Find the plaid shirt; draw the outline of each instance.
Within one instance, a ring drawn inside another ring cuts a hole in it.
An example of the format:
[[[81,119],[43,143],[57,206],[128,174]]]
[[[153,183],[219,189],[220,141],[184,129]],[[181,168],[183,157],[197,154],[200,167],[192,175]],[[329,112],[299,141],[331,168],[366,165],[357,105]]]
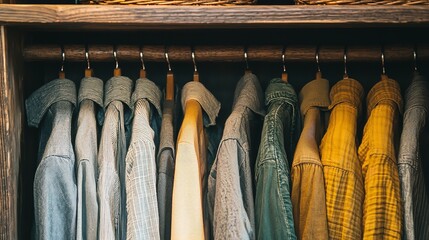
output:
[[[368,95],[367,99],[368,113],[369,117],[365,126],[362,142],[359,148],[359,156],[362,166],[362,171],[365,182],[365,198],[363,216],[363,235],[364,239],[369,239],[381,237],[383,239],[400,239],[401,235],[401,216],[400,183],[394,145],[396,123],[399,117],[399,113],[402,109],[402,99],[399,85],[395,80],[387,79],[379,82],[372,88]]]
[[[161,92],[153,82],[147,79],[137,79],[135,90],[133,94],[134,116],[131,135],[131,141],[126,158],[126,195],[127,199],[126,203],[127,211],[127,239],[149,239],[153,240],[160,239],[159,226],[159,219],[156,183],[157,177],[156,158],[155,160],[156,150],[154,139],[157,129],[151,128],[151,122],[157,120],[161,114],[160,106],[161,96]]]
[[[332,87],[330,94],[331,102],[330,110],[332,110],[327,131],[322,140],[320,148],[321,152],[321,159],[324,169],[327,214],[328,218],[329,239],[362,239],[362,208],[364,196],[364,189],[360,163],[358,158],[356,142],[357,119],[364,93],[363,87],[358,81],[348,78],[340,81]]]

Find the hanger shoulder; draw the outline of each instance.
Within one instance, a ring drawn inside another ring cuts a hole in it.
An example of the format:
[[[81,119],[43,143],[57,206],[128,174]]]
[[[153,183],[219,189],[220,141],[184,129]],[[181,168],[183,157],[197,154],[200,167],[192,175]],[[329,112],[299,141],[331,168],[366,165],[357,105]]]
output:
[[[174,76],[172,72],[170,70],[167,74],[166,89],[166,95],[165,99],[173,101],[174,99]]]

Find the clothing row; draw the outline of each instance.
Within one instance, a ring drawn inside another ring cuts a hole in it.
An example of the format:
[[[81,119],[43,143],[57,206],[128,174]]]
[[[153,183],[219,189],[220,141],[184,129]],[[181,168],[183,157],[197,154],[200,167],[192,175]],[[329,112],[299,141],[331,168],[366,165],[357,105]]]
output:
[[[73,81],[63,78],[52,80],[34,92],[26,101],[28,125],[40,128],[39,162],[34,181],[35,239],[363,239],[378,238],[391,239],[429,239],[429,198],[422,167],[426,149],[419,145],[428,143],[425,137],[427,113],[429,105],[429,85],[417,72],[406,93],[402,134],[400,121],[403,105],[399,84],[385,75],[368,93],[366,99],[367,117],[361,140],[358,125],[364,111],[364,89],[357,80],[346,77],[330,88],[328,80],[322,78],[320,72],[296,94],[292,84],[279,78],[271,80],[264,94],[256,76],[248,71],[236,85],[232,110],[223,127],[215,124],[221,106],[215,96],[198,81],[191,81],[183,86],[180,96],[163,98],[161,90],[150,79],[142,78],[135,81],[120,75],[114,76],[106,82],[94,77],[85,77],[80,82],[78,92]],[[183,120],[178,117],[179,107],[183,109]],[[75,107],[78,113],[77,119],[73,119]],[[176,139],[175,129],[180,126],[180,130]]]

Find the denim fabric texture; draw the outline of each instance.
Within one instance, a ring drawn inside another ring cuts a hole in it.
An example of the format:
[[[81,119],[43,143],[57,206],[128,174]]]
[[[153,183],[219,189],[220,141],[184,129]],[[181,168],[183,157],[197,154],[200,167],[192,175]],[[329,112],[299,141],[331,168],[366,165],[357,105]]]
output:
[[[205,239],[209,237],[209,233],[208,214],[206,206],[207,164],[207,137],[205,133],[205,126],[210,125],[215,125],[215,120],[220,109],[220,104],[212,94],[199,82],[192,81],[184,85],[181,98],[182,106],[184,109],[184,119],[178,136],[177,145],[177,149],[172,202],[172,212],[171,239]],[[208,120],[204,125],[203,115],[207,116]]]
[[[104,100],[105,114],[105,118],[102,130],[98,156],[99,174],[97,189],[99,204],[99,222],[98,233],[99,239],[107,240],[110,239],[126,239],[126,203],[125,180],[125,168],[126,146],[125,126],[128,122],[125,116],[129,116],[123,113],[130,109],[130,105],[133,81],[127,77],[119,76],[110,78],[105,85],[105,96]]]
[[[256,158],[256,152],[251,147],[251,136],[254,128],[252,119],[264,115],[263,93],[257,77],[253,74],[245,74],[237,84],[234,96],[233,111],[226,121],[224,130],[215,161],[211,169],[208,180],[208,194],[209,208],[213,230],[214,239],[255,239],[254,231],[255,227],[254,213],[253,186],[252,168]]]
[[[26,101],[27,122],[29,126],[38,127],[42,119],[39,150],[40,162],[35,174],[34,185],[34,202],[36,230],[35,237],[39,239],[53,240],[72,239],[76,239],[77,190],[75,172],[75,157],[71,141],[71,129],[73,108],[76,104],[76,100],[77,96],[75,84],[70,80],[66,79],[56,79],[46,84],[34,92]]]
[[[295,149],[302,127],[300,110],[298,104],[298,98],[291,84],[283,82],[281,79],[277,78],[271,81],[266,90],[265,95],[265,103],[267,110],[267,114],[264,120],[261,141],[256,162],[255,171],[256,188],[255,209],[256,239],[296,239],[290,193],[291,189],[290,176],[290,169]]]
[[[425,182],[422,164],[423,161],[427,161],[428,157],[425,151],[428,146],[426,145],[429,134],[427,125],[429,105],[429,85],[426,79],[416,72],[411,83],[406,92],[405,101],[405,111],[403,121],[403,126],[398,157],[399,176],[401,184],[401,198],[403,205],[403,239],[411,240],[420,239],[429,239],[429,195],[428,188]]]
[[[77,240],[94,240],[98,239],[97,235],[98,221],[98,206],[96,182],[98,178],[98,166],[97,162],[98,148],[98,138],[99,127],[97,123],[97,113],[103,106],[103,99],[104,95],[103,86],[103,80],[93,77],[88,77],[81,80],[78,96],[79,112],[77,126],[77,131],[75,141],[75,148],[77,163],[77,185],[78,189],[77,210]]]
[[[134,109],[130,146],[129,146],[126,158],[126,181],[127,213],[127,239],[160,239],[157,194],[157,189],[156,146],[154,141],[155,133],[159,129],[152,129],[150,122],[157,121],[155,125],[159,126],[161,121],[161,92],[153,82],[147,79],[137,79],[136,86],[132,98],[132,102]]]

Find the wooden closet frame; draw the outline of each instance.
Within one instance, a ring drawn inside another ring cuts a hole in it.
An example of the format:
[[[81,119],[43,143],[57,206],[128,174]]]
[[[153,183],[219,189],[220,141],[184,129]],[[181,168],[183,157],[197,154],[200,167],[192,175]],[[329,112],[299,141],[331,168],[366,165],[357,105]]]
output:
[[[13,4],[0,0],[4,4],[0,4],[0,162],[0,240],[18,238],[17,218],[18,214],[18,176],[21,156],[25,149],[23,145],[22,133],[24,126],[24,102],[22,90],[24,85],[22,69],[23,63],[22,53],[23,49],[22,38],[16,29],[28,28],[35,29],[48,29],[53,31],[74,30],[84,29],[108,31],[112,30],[185,29],[241,29],[264,28],[319,28],[323,29],[335,27],[344,28],[388,28],[392,27],[411,28],[418,27],[429,28],[429,5],[413,6],[266,6],[259,5],[247,6],[209,7],[202,6],[198,7],[128,6],[64,5],[33,5]]]

